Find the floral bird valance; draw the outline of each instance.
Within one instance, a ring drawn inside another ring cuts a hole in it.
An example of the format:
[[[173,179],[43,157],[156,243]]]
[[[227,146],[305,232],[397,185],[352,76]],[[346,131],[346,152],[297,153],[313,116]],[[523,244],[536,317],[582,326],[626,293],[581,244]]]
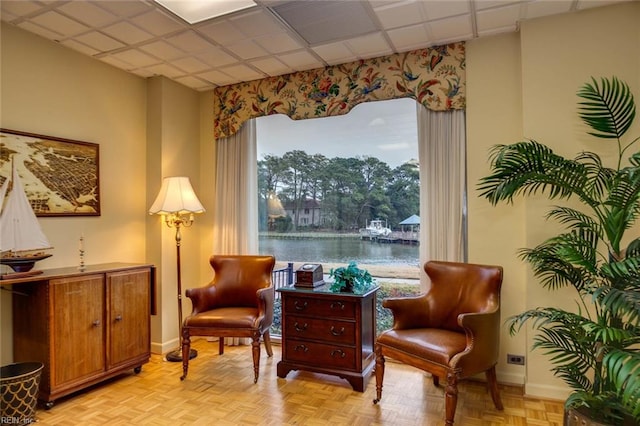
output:
[[[347,113],[355,106],[363,102],[410,97],[432,110],[465,109],[465,89],[466,85],[465,64],[465,44],[461,42],[333,66],[215,88],[214,94],[214,134],[217,139],[234,135],[244,122],[252,118],[274,114],[284,114],[293,119],[303,119],[342,115]]]

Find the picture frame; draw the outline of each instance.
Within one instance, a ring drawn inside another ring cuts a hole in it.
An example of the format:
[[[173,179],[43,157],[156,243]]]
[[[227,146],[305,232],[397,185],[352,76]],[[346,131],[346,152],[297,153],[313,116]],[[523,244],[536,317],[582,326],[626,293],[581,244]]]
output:
[[[101,216],[99,166],[99,144],[0,128],[0,186],[12,174],[12,162],[16,162],[16,168],[27,197],[36,216],[42,217],[63,216]]]

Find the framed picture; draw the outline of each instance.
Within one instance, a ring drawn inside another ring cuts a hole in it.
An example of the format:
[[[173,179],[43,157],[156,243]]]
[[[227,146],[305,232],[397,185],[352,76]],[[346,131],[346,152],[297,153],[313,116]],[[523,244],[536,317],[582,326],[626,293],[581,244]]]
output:
[[[4,129],[0,129],[0,186],[11,177],[13,163],[15,164],[21,183],[36,216],[100,216],[99,165],[99,144],[59,138]]]

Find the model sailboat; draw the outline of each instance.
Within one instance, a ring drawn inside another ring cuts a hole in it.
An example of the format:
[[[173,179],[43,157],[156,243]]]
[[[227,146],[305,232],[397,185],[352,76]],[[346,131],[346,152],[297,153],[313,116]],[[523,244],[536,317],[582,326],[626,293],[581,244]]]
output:
[[[36,262],[51,256],[44,251],[51,248],[50,244],[43,232],[28,200],[15,166],[12,160],[12,175],[11,179],[13,186],[5,204],[4,200],[10,179],[6,179],[0,191],[0,263],[8,265],[16,272],[27,272],[31,270]]]

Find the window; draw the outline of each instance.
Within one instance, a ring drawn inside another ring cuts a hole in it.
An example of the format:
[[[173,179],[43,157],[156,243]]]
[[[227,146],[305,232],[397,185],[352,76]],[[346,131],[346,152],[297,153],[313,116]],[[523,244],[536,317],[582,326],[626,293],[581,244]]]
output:
[[[306,262],[322,263],[325,275],[332,268],[355,261],[375,277],[379,285],[386,283],[396,287],[407,282],[417,290],[419,251],[418,225],[414,221],[404,225],[400,223],[419,216],[419,168],[415,101],[410,98],[361,104],[344,116],[295,121],[281,115],[257,118],[258,183],[260,202],[260,252],[275,254],[278,262],[277,268],[284,268],[289,261],[296,265]]]

